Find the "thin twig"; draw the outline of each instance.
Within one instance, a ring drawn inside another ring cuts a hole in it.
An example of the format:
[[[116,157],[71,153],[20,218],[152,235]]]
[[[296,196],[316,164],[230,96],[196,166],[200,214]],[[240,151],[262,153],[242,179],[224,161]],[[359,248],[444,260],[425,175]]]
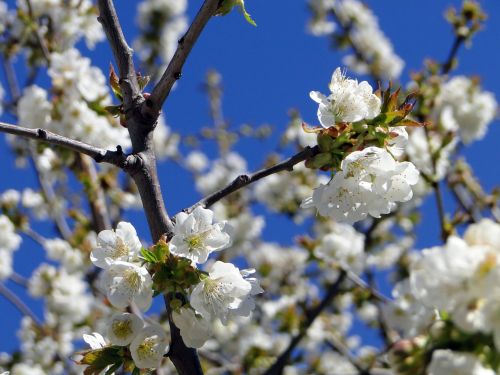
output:
[[[9,277],[10,280],[19,285],[26,288],[27,286],[28,288],[28,279],[19,274],[13,271]]]
[[[65,241],[70,242],[72,236],[72,232],[64,214],[63,205],[64,200],[55,193],[52,181],[50,181],[46,173],[40,166],[39,157],[36,148],[34,144],[30,144],[28,148],[32,159],[34,168],[39,182],[40,187],[48,204],[50,214],[54,221],[58,232]]]
[[[152,111],[159,112],[162,106],[169,94],[175,82],[181,77],[183,65],[197,40],[204,28],[217,9],[220,0],[205,0],[192,23],[184,36],[179,41],[177,49],[173,57],[159,81],[154,88],[148,101],[151,106]]]
[[[206,208],[211,206],[228,195],[238,190],[263,178],[276,173],[284,171],[292,171],[295,165],[308,159],[318,154],[319,150],[319,146],[309,147],[309,146],[300,152],[286,160],[271,167],[260,170],[250,175],[241,175],[237,177],[228,185],[222,189],[204,198],[192,206],[184,210],[185,212],[189,213],[199,206]]]
[[[9,289],[4,285],[0,282],[0,295],[4,296],[10,303],[14,306],[24,315],[30,317],[35,324],[39,326],[41,325],[40,321],[36,316],[24,302],[16,295]]]
[[[117,151],[111,151],[99,148],[86,143],[65,137],[40,128],[34,129],[27,128],[2,122],[0,122],[0,132],[16,135],[23,137],[40,141],[51,144],[60,146],[73,151],[88,155],[98,162],[105,162],[124,168],[133,161],[122,152],[120,145],[117,147]]]
[[[3,67],[5,75],[11,98],[11,104],[15,104],[21,95],[17,78],[12,62],[11,58],[5,55],[4,54],[3,59]]]
[[[325,341],[326,343],[331,349],[340,354],[344,357],[355,367],[358,372],[358,375],[371,375],[370,370],[364,367],[354,356],[350,351],[348,347],[339,340],[333,337]]]
[[[36,25],[33,31],[38,44],[42,53],[43,58],[48,64],[50,61],[50,51],[49,51],[44,39],[40,33],[38,25],[38,21],[35,18],[32,5],[31,0],[25,0],[28,9],[28,13],[32,22]]]
[[[452,69],[454,66],[454,62],[458,53],[460,47],[465,40],[464,36],[457,35],[451,48],[448,57],[444,63],[442,63],[441,68],[441,75],[445,75],[449,73]]]
[[[328,287],[327,291],[320,303],[310,310],[306,311],[306,318],[304,323],[301,327],[299,333],[292,338],[287,348],[280,355],[275,362],[263,375],[278,375],[282,374],[283,370],[287,363],[291,354],[307,333],[308,328],[313,324],[315,320],[325,308],[329,306],[334,298],[338,294],[341,285],[345,279],[347,275],[345,271],[342,270],[336,281]]]
[[[391,299],[384,295],[379,291],[378,290],[367,283],[360,277],[354,272],[352,270],[343,268],[345,269],[344,270],[347,274],[347,278],[356,285],[363,289],[367,290],[372,296],[381,302],[386,303],[392,302],[391,301]]]
[[[107,229],[111,229],[111,220],[109,214],[103,189],[99,181],[96,168],[94,161],[87,156],[80,154],[78,160],[79,166],[90,182],[90,186],[84,189],[88,199],[93,221],[93,230],[98,233]]]
[[[25,228],[23,228],[22,232],[25,234],[35,242],[44,248],[47,241],[47,239],[29,227]]]

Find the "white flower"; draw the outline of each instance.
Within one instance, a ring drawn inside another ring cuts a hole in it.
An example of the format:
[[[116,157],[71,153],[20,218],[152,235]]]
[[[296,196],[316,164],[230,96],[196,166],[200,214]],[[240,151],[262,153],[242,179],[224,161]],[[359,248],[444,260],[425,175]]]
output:
[[[248,297],[252,290],[252,284],[248,281],[244,279],[239,270],[233,264],[216,261],[213,266],[207,277],[195,286],[191,294],[190,303],[205,319],[220,319],[223,324],[226,324],[229,314],[233,311],[239,309],[242,304]]]
[[[115,261],[105,271],[102,282],[103,288],[106,292],[108,298],[112,305],[119,309],[123,309],[128,306],[134,301],[138,308],[144,311],[148,309],[152,302],[152,280],[150,275],[145,267],[141,267],[131,263],[120,261]]]
[[[388,214],[395,206],[395,202],[405,202],[411,199],[413,195],[411,186],[417,184],[419,177],[419,172],[411,162],[398,162],[384,149],[373,147],[369,147],[363,150],[351,153],[342,161],[341,169],[327,185],[321,185],[314,190],[312,197],[304,200],[302,204],[302,208],[315,207],[321,216],[328,216],[337,221],[351,224],[365,218],[368,214],[377,218],[382,214]]]
[[[477,268],[484,259],[486,255],[486,251],[482,248],[478,248],[471,249],[465,241],[457,237],[451,236],[448,240],[444,247],[435,247],[421,251],[423,256],[410,267],[410,280],[413,293],[418,297],[419,301],[428,307],[442,309],[450,312],[457,307],[459,303],[464,297],[466,281],[471,279]]]
[[[458,352],[454,352],[450,350],[444,350],[435,350],[432,355],[432,359],[428,367],[428,375],[496,375],[495,371],[482,365],[478,358],[473,353]]]
[[[93,332],[93,335],[83,334],[83,339],[93,350],[103,348],[107,346],[107,344],[102,335],[97,332]]]
[[[190,308],[182,308],[178,311],[172,311],[172,318],[175,324],[179,329],[183,340],[187,347],[198,348],[203,346],[206,341],[211,337],[211,326],[209,321],[198,315]]]
[[[21,197],[21,195],[19,191],[13,189],[9,189],[5,191],[0,195],[0,204],[5,205],[11,207],[16,207],[20,201]]]
[[[18,107],[19,122],[21,126],[32,128],[47,128],[47,127],[51,121],[51,116],[52,106],[48,99],[47,91],[35,85],[25,88],[23,95],[19,100]],[[37,111],[33,111],[33,108],[37,108]]]
[[[110,230],[101,231],[98,235],[97,240],[97,247],[92,250],[90,257],[91,261],[98,267],[105,269],[109,267],[114,261],[122,261],[129,262],[138,260],[138,256],[142,246],[135,229],[130,223],[124,222],[118,223],[116,231]]]
[[[41,366],[37,364],[18,363],[13,366],[11,370],[10,375],[46,375],[47,373]]]
[[[200,151],[191,151],[187,156],[185,160],[185,165],[189,170],[193,172],[198,173],[202,172],[203,170],[207,168],[209,162],[208,159],[205,154]]]
[[[436,111],[438,111],[442,125],[448,130],[458,130],[461,138],[465,144],[471,143],[472,141],[481,139],[485,136],[489,123],[494,119],[497,108],[497,104],[494,95],[490,92],[481,91],[477,84],[468,78],[463,76],[456,76],[441,86],[441,90],[436,99]]]
[[[500,224],[496,223],[490,219],[481,219],[478,223],[469,225],[469,226],[464,234],[464,239],[469,245],[474,246],[483,246],[488,247],[494,250],[500,254]]]
[[[130,345],[130,350],[135,366],[141,369],[158,368],[169,343],[168,338],[162,327],[158,325],[151,325],[143,328],[143,330],[135,337]]]
[[[15,232],[15,228],[14,226],[8,217],[4,215],[0,215],[0,251],[5,251],[12,252],[18,249],[21,242],[21,237]]]
[[[336,223],[333,227],[332,233],[325,235],[322,239],[320,244],[314,249],[314,253],[318,258],[326,260],[330,262],[338,262],[342,268],[350,269],[356,273],[363,271],[364,259],[364,235],[358,232],[350,225],[340,223]]]
[[[110,319],[107,333],[110,340],[113,345],[126,346],[130,344],[144,326],[143,322],[137,315],[128,313],[114,313]]]
[[[225,230],[226,222],[213,223],[213,211],[198,206],[190,215],[183,212],[176,215],[176,223],[174,227],[174,235],[169,245],[170,252],[176,255],[185,257],[196,263],[204,263],[211,252],[221,250],[229,246],[231,242],[231,238]]]
[[[456,145],[457,139],[455,138],[443,147],[443,142],[442,135],[432,132],[429,137],[426,136],[425,129],[420,127],[421,128],[413,128],[410,133],[408,143],[406,150],[410,160],[422,173],[439,180],[444,177],[450,166],[450,162],[449,157]],[[432,158],[436,156],[438,154],[437,159],[433,162]]]
[[[318,117],[320,122],[323,127],[327,128],[341,122],[353,122],[373,118],[380,113],[381,100],[377,96],[372,93],[372,88],[368,82],[364,81],[358,84],[357,80],[347,79],[339,67],[333,73],[331,82],[329,86],[331,93],[328,97],[318,92],[314,91],[310,92],[310,97],[319,104],[318,113]]]

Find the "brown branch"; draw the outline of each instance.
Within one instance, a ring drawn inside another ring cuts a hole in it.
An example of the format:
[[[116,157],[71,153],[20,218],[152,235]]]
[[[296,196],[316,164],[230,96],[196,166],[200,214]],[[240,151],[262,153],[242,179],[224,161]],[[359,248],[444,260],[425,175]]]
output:
[[[465,41],[465,37],[458,35],[457,35],[451,48],[448,57],[444,63],[442,63],[441,68],[441,74],[444,75],[448,74],[454,67],[455,63],[456,56],[458,53],[460,47]]]
[[[99,181],[95,164],[88,156],[80,154],[78,160],[78,165],[88,178],[90,182],[90,186],[85,189],[90,207],[90,210],[92,215],[93,229],[97,233],[107,229],[111,229],[111,220],[109,214],[103,189]]]
[[[127,43],[123,34],[114,5],[113,0],[98,0],[98,6],[100,14],[98,20],[102,25],[113,52],[114,57],[118,67],[120,82],[120,86],[122,90],[124,99],[125,109],[129,109],[140,94],[139,87],[133,61],[133,51]]]
[[[181,77],[183,65],[197,40],[204,28],[217,9],[220,0],[205,0],[195,18],[184,36],[179,41],[177,49],[171,61],[159,81],[154,88],[148,101],[150,108],[148,109],[156,113],[160,111],[162,106],[169,94],[175,82]]]
[[[325,308],[331,304],[334,298],[338,294],[341,285],[346,278],[346,272],[342,271],[341,272],[336,281],[329,286],[323,298],[320,303],[310,310],[306,311],[306,319],[304,323],[300,328],[300,332],[293,337],[284,352],[279,356],[275,362],[263,375],[278,375],[282,374],[283,370],[287,363],[293,351],[304,337],[307,333],[308,328],[313,324],[315,320]]]
[[[112,164],[124,169],[133,164],[133,157],[127,157],[122,151],[120,146],[117,147],[117,151],[111,151],[96,147],[86,143],[65,137],[40,128],[32,129],[5,123],[0,121],[0,132],[11,134],[63,147],[76,152],[88,155],[98,162],[104,162]]]
[[[235,178],[229,185],[218,191],[204,198],[192,206],[183,211],[190,213],[197,207],[200,206],[207,208],[228,195],[238,190],[263,178],[276,173],[284,171],[292,171],[295,165],[312,157],[318,154],[320,150],[318,146],[310,147],[309,146],[300,152],[286,160],[271,167],[260,170],[250,175],[241,175]]]

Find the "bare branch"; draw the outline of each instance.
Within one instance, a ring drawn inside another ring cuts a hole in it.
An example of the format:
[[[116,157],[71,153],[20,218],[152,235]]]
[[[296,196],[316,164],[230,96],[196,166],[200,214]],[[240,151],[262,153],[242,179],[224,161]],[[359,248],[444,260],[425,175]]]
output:
[[[262,374],[267,375],[281,375],[293,351],[304,337],[307,333],[308,328],[313,324],[315,320],[326,307],[329,306],[334,298],[338,293],[343,282],[347,276],[345,271],[342,270],[336,281],[329,286],[321,302],[313,308],[305,312],[306,318],[304,324],[300,327],[300,331],[291,339],[289,344],[283,353],[279,356],[275,362],[267,371]]]
[[[35,324],[39,326],[41,325],[39,320],[36,316],[22,300],[9,289],[0,282],[0,294],[4,297],[24,315],[30,317]]]
[[[60,235],[65,241],[70,242],[72,236],[72,232],[65,215],[64,204],[62,198],[57,196],[54,190],[53,183],[49,180],[45,171],[41,168],[39,159],[40,159],[34,144],[29,144],[28,146],[40,187],[47,202],[50,215],[53,219]]]
[[[111,151],[96,147],[86,143],[65,137],[40,128],[34,129],[27,128],[2,122],[0,122],[0,132],[16,135],[27,138],[32,139],[51,144],[60,146],[73,151],[87,155],[88,155],[98,162],[104,162],[112,164],[122,168],[126,168],[133,161],[123,153],[120,146],[117,147],[117,151]]]
[[[128,45],[123,34],[116,12],[113,1],[111,0],[98,0],[98,5],[100,13],[98,19],[104,29],[113,52],[114,57],[118,67],[120,83],[124,96],[124,103],[126,108],[130,108],[134,100],[140,93],[133,61],[133,51]]]
[[[203,4],[185,35],[179,41],[177,49],[173,57],[158,83],[156,84],[148,101],[154,112],[159,112],[163,104],[168,96],[175,81],[181,77],[183,65],[202,31],[217,9],[219,0],[205,0]]]
[[[91,211],[94,231],[98,233],[107,229],[111,229],[111,220],[109,214],[103,189],[99,182],[96,167],[93,160],[92,160],[87,156],[79,153],[78,163],[83,172],[88,176],[90,184],[85,190],[87,196]]]
[[[193,211],[196,207],[201,206],[205,208],[209,207],[223,198],[239,189],[270,175],[283,171],[292,171],[295,165],[312,157],[318,154],[320,150],[318,146],[310,147],[308,146],[303,150],[290,158],[269,168],[263,169],[250,175],[241,175],[236,178],[226,187],[204,198],[192,206],[184,210],[184,211],[189,213]]]

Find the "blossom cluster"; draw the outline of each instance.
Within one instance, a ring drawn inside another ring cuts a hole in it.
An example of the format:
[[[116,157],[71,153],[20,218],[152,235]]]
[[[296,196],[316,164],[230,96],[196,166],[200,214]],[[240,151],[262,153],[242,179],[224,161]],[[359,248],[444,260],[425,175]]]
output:
[[[462,238],[456,235],[450,236],[444,245],[425,249],[420,254],[416,254],[409,270],[409,278],[402,281],[396,286],[394,293],[394,302],[386,308],[386,313],[389,323],[409,338],[421,335],[430,335],[428,347],[432,345],[434,340],[448,343],[450,347],[456,347],[458,351],[438,350],[433,352],[431,362],[428,368],[431,373],[442,374],[446,370],[466,374],[495,374],[496,368],[487,368],[495,364],[481,360],[482,342],[489,337],[498,352],[500,345],[500,324],[498,317],[500,303],[498,290],[500,270],[500,225],[489,219],[483,219],[479,222],[469,225]],[[475,340],[477,357],[467,349],[467,340]],[[452,324],[453,328],[449,328],[446,324]],[[459,329],[454,334],[452,329]]]
[[[190,306],[183,307],[174,313],[173,318],[180,331],[185,342],[188,346],[201,347],[210,336],[210,321],[219,320],[225,325],[231,317],[242,316],[248,316],[255,306],[253,296],[263,292],[256,278],[251,275],[256,271],[252,269],[240,270],[231,263],[217,261],[211,265],[208,275],[201,276],[201,281],[193,287],[189,299]],[[202,264],[206,262],[210,253],[221,250],[231,245],[231,239],[225,222],[213,223],[213,212],[198,206],[190,214],[180,213],[176,216],[174,234],[169,245],[169,249],[172,254],[187,258],[194,264]]]
[[[314,190],[313,195],[303,201],[302,207],[307,208],[313,207],[323,216],[328,216],[337,221],[351,223],[362,220],[369,215],[376,218],[389,213],[395,208],[397,202],[407,202],[413,197],[412,187],[419,181],[419,172],[411,162],[398,162],[394,156],[401,156],[409,136],[403,128],[388,127],[389,136],[384,148],[372,146],[346,154],[332,179],[326,184],[322,184]],[[372,93],[372,88],[366,81],[359,83],[355,80],[347,79],[338,67],[334,72],[329,86],[331,93],[328,97],[315,91],[311,92],[311,98],[319,104],[318,118],[325,131],[335,128],[335,124],[368,121],[362,129],[370,127],[369,120],[376,118],[381,112],[382,103],[380,98]],[[327,141],[335,147],[335,141]]]
[[[343,63],[352,70],[361,74],[372,73],[379,78],[388,79],[395,79],[399,77],[404,66],[404,62],[394,51],[392,44],[381,30],[377,18],[369,8],[362,2],[358,0],[311,0],[309,4],[313,13],[313,17],[309,25],[310,31],[315,35],[329,35],[336,32],[338,27],[336,23],[328,20],[329,13],[333,13],[340,27],[348,32],[349,43],[351,43],[356,53],[344,56]]]
[[[178,41],[186,30],[188,26],[185,14],[187,7],[187,0],[148,0],[140,2],[137,9],[137,22],[141,30],[141,34],[139,38],[135,40],[134,45],[138,51],[141,58],[151,69],[157,69],[160,71],[165,67],[173,56],[178,44]]]

